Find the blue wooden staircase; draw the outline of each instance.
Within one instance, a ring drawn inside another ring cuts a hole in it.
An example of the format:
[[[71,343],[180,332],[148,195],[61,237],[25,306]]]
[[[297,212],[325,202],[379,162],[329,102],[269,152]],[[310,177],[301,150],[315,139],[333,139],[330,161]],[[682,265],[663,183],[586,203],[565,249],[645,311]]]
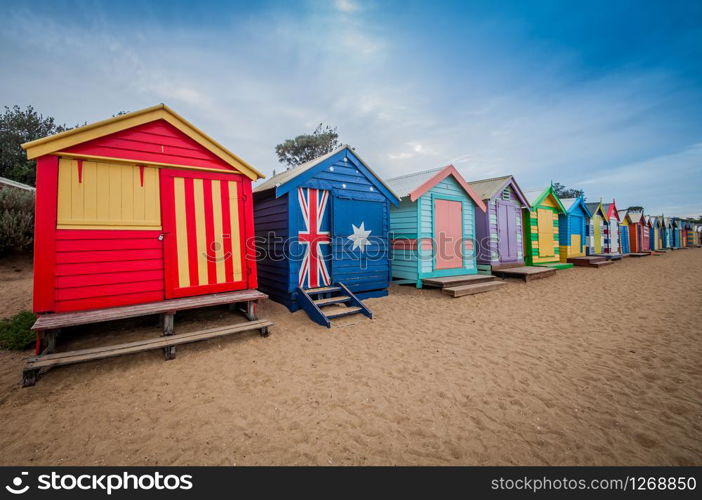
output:
[[[312,320],[321,325],[330,328],[332,319],[361,313],[371,319],[373,318],[372,312],[342,283],[338,282],[328,286],[308,289],[298,288],[298,302]],[[331,309],[327,306],[336,306]]]

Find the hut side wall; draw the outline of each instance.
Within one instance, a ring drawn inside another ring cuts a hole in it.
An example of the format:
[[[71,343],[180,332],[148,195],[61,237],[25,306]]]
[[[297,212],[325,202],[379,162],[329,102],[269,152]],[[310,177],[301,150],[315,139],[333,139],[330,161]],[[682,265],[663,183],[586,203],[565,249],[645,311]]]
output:
[[[392,237],[391,245],[392,259],[392,277],[398,279],[418,281],[418,251],[417,247],[418,237],[418,211],[419,203],[410,201],[406,196],[397,207],[392,207],[390,213]]]
[[[274,300],[287,306],[291,305],[289,293],[289,261],[286,257],[288,248],[289,229],[288,224],[288,194],[275,198],[271,190],[262,196],[255,195],[254,212],[254,223],[256,238],[256,245],[258,256],[258,273],[259,289],[270,296]]]

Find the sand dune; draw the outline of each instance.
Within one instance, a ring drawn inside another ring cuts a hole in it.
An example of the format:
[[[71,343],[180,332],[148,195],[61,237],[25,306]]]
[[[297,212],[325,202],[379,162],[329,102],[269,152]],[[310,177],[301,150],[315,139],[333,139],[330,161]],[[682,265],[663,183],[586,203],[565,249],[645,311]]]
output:
[[[287,464],[369,464],[702,465],[702,249],[688,249],[658,257],[632,258],[602,269],[560,270],[555,277],[526,284],[515,281],[495,292],[456,299],[445,298],[437,291],[394,286],[391,297],[367,301],[377,318],[347,317],[331,330],[313,325],[301,311],[293,314],[271,301],[261,308],[261,315],[277,323],[266,340],[253,334],[179,347],[177,360],[165,363],[157,352],[52,370],[34,388],[18,388],[22,354],[0,352],[0,464],[86,465]],[[82,328],[65,334],[63,348],[76,348],[157,335],[152,318],[140,321]],[[232,321],[225,309],[182,313],[175,325],[182,332]],[[20,279],[8,284],[3,276],[4,315],[28,302],[29,286]],[[8,305],[7,296],[21,296]]]

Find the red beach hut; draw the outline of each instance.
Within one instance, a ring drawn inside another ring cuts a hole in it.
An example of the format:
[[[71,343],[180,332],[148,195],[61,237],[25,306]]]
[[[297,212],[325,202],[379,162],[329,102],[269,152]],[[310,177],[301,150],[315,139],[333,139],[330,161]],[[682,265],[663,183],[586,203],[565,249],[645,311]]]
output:
[[[28,158],[37,160],[36,190],[35,256],[33,310],[40,316],[34,328],[41,331],[74,325],[79,312],[110,309],[107,318],[136,316],[134,305],[152,304],[140,314],[170,313],[171,326],[164,325],[164,333],[172,334],[172,314],[179,308],[212,305],[206,297],[216,293],[242,291],[244,295],[228,295],[229,302],[249,302],[266,296],[256,291],[257,279],[254,249],[244,243],[253,236],[252,181],[263,176],[258,171],[199,130],[162,104],[23,144]],[[197,297],[197,303],[190,300],[187,307],[176,300]],[[91,319],[83,318],[82,324],[105,319]]]

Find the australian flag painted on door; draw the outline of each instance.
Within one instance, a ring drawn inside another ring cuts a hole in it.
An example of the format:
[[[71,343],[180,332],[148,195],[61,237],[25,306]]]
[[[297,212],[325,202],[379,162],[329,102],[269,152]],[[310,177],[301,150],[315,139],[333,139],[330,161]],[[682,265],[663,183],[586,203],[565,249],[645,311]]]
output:
[[[275,300],[294,310],[298,309],[297,290],[321,287],[341,282],[360,298],[386,296],[391,276],[389,242],[389,204],[397,205],[400,201],[365,162],[349,146],[343,146],[323,156],[274,176],[254,189],[254,210],[259,281],[259,288]]]

